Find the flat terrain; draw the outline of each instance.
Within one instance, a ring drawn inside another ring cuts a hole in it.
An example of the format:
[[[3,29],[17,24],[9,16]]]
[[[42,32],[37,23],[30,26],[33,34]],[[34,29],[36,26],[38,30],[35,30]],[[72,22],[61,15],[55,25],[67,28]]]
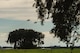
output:
[[[26,50],[18,49],[20,50],[16,49],[17,50],[11,49],[0,49],[0,53],[70,53],[72,51],[69,49],[64,49],[66,48],[62,49],[24,49]],[[73,52],[74,53],[80,53],[80,48],[76,48],[78,49],[74,49]]]

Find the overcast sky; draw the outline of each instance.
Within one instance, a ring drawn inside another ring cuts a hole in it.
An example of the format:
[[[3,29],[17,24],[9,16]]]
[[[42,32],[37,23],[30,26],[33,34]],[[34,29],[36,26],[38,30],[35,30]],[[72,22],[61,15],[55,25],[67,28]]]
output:
[[[65,45],[65,44],[61,42],[59,43],[57,42],[59,42],[57,38],[53,38],[53,35],[49,34],[49,31],[54,27],[51,21],[51,19],[50,19],[46,21],[45,22],[43,26],[41,26],[40,22],[39,22],[35,24],[33,23],[36,21],[38,21],[37,16],[36,9],[33,7],[32,6],[34,2],[34,0],[0,0],[0,45],[3,46],[10,46],[10,44],[8,44],[5,42],[7,39],[9,32],[14,30],[17,29],[23,28],[26,29],[33,29],[37,31],[42,32],[46,35],[45,36],[44,42],[45,42],[44,46],[59,45],[63,45],[61,46]],[[30,19],[30,21],[29,22],[25,20]],[[80,43],[76,44],[79,45],[79,44]]]

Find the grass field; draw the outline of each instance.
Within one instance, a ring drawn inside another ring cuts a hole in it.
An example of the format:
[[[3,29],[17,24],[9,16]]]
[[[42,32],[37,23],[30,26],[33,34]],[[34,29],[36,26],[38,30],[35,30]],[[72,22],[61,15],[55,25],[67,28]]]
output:
[[[41,49],[27,49],[23,50],[19,49],[20,50],[16,49],[17,50],[11,49],[6,50],[8,49],[2,49],[1,48],[0,53],[70,53],[72,51],[69,49],[51,49],[53,50],[49,49],[43,49],[45,50]],[[74,48],[73,53],[80,53],[80,49],[75,49]]]

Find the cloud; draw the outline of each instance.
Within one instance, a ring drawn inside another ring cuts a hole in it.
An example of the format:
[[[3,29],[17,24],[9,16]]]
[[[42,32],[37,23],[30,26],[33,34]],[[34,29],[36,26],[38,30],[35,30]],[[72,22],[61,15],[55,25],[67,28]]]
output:
[[[8,33],[0,33],[0,42],[5,42],[6,41],[8,37]]]
[[[0,14],[0,18],[10,19],[19,20],[28,20],[26,19],[36,20],[37,18],[37,17],[34,13],[30,12],[32,13],[28,12],[30,13],[26,12],[21,12],[15,11],[17,12],[8,12],[2,13]],[[35,16],[34,17],[34,15],[35,15]]]
[[[8,37],[8,33],[0,33],[0,46],[11,46],[11,45],[6,43],[7,37]]]
[[[35,12],[35,8],[32,7],[32,6],[34,2],[34,0],[0,0],[0,18],[8,19],[21,20],[25,20],[29,19],[33,21],[36,20],[37,20],[37,13]]]
[[[55,37],[54,39],[54,34],[50,34],[50,33],[46,31],[47,32],[43,32],[41,33],[45,34],[44,43],[46,43],[42,46],[56,46],[54,45],[62,46],[66,46],[66,44],[62,42],[60,42],[59,38],[57,38]]]
[[[30,7],[33,3],[34,0],[0,0],[0,8],[8,8],[21,7]]]

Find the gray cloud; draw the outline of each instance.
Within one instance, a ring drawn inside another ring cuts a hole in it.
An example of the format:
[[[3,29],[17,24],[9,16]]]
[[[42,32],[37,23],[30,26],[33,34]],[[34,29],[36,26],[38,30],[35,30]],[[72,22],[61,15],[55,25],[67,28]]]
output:
[[[1,1],[0,4],[0,18],[10,19],[21,20],[29,19],[30,18],[32,20],[36,20],[37,19],[37,15],[35,11],[35,7],[34,9],[32,6],[34,0],[7,0],[9,1],[5,0],[0,0]]]

